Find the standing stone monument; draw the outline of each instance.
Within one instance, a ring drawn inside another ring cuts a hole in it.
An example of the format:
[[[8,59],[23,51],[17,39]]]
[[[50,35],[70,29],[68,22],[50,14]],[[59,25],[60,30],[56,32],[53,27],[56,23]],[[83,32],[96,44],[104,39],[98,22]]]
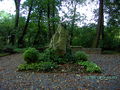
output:
[[[59,24],[57,29],[50,42],[49,47],[51,49],[55,50],[57,54],[62,55],[64,55],[66,52],[67,43],[68,37],[68,31],[64,29],[66,28],[61,24]]]

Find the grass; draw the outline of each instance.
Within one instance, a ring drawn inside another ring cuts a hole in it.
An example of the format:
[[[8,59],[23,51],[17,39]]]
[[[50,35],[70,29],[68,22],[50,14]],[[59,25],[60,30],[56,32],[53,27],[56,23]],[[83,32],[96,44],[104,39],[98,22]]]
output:
[[[83,62],[78,62],[78,64],[84,66],[86,68],[86,72],[94,73],[98,72],[98,73],[102,72],[101,68],[96,64],[90,61],[81,61]]]

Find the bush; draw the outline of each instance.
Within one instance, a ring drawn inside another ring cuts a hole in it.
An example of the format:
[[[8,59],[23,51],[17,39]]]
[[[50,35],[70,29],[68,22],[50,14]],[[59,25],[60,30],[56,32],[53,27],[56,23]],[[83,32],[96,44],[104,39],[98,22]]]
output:
[[[24,70],[29,70],[42,71],[50,71],[58,67],[57,65],[51,62],[41,62],[39,63],[24,64],[20,64],[22,65],[18,66],[18,70],[21,70],[19,71]]]
[[[43,52],[45,53],[40,53],[39,56],[39,61],[48,62],[53,62],[58,64],[62,64],[65,63],[65,59],[60,57],[57,53],[56,55],[56,51],[52,49],[47,49]]]
[[[55,61],[58,57],[58,56],[55,52],[55,50],[51,49],[46,49],[44,53],[44,58],[46,61],[50,61],[55,62]]]
[[[39,60],[45,62],[49,62],[47,61],[53,62],[56,57],[55,52],[55,51],[51,49],[47,49],[43,52],[45,53],[40,53],[39,56]]]
[[[67,48],[67,52],[64,56],[65,62],[67,62],[68,64],[68,62],[72,63],[76,62],[76,61],[71,49],[69,48]]]
[[[39,57],[39,51],[34,48],[29,48],[23,53],[24,57],[24,60],[28,63],[33,63],[38,61]]]
[[[86,69],[87,72],[93,72],[91,73],[98,72],[102,72],[101,68],[97,65],[94,63],[90,61],[82,61],[84,62],[80,62],[77,64],[83,65]]]
[[[87,61],[88,60],[88,56],[85,52],[79,51],[77,51],[74,56],[75,56],[76,61]]]

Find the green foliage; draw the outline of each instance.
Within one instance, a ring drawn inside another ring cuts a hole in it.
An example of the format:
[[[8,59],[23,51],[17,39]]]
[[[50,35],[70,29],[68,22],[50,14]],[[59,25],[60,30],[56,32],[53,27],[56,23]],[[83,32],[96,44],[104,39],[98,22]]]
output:
[[[88,60],[88,56],[85,52],[81,51],[77,51],[74,56],[75,56],[76,61],[87,61]]]
[[[60,58],[60,57],[57,53],[56,55],[56,51],[52,49],[47,49],[43,52],[45,53],[40,53],[39,56],[39,61],[42,61],[47,62],[45,61],[49,62],[47,61],[58,63],[56,64],[60,64],[65,63],[65,59],[64,58]]]
[[[97,72],[101,73],[99,72],[102,72],[101,68],[94,63],[90,61],[84,61],[82,62],[78,62],[78,64],[83,65],[86,69],[87,72],[91,72],[92,73]]]
[[[36,63],[26,64],[20,64],[22,65],[18,66],[18,70],[28,70],[41,71],[50,71],[58,67],[57,65],[51,62],[38,62],[40,63]]]
[[[42,55],[43,55],[42,60],[45,61],[54,61],[57,57],[57,55],[56,55],[54,50],[50,49],[46,49]]]
[[[114,50],[117,49],[118,51],[120,44],[120,32],[119,34],[120,30],[119,32],[120,28],[118,27],[106,27],[105,30],[105,35],[102,48],[110,50]]]
[[[15,47],[11,45],[5,45],[3,49],[5,49],[9,48],[10,49],[14,49]]]
[[[94,39],[95,34],[96,36],[96,31],[95,26],[91,27],[92,26],[86,26],[79,28],[77,26],[73,33],[72,45],[75,46],[79,46],[88,47],[92,47],[92,44],[94,43],[92,43]]]
[[[8,44],[8,41],[10,40],[8,40],[10,36],[11,33],[13,33],[14,17],[8,13],[4,12],[5,11],[0,11],[0,43],[1,41],[0,48],[2,46],[3,47]]]
[[[28,63],[33,63],[38,61],[39,57],[39,51],[34,48],[29,48],[23,53],[24,57],[24,60]]]
[[[65,62],[70,63],[75,63],[76,61],[71,49],[69,48],[67,48],[66,52],[67,50],[67,52],[63,58],[65,59]]]
[[[13,50],[17,53],[23,53],[28,49],[26,48],[16,48]]]
[[[119,0],[105,0],[105,4],[104,2],[105,6],[105,13],[109,14],[108,15],[107,19],[108,17],[107,25],[110,26],[118,26],[119,28],[120,22],[119,24],[120,20],[119,14],[120,12],[119,13],[120,4]]]

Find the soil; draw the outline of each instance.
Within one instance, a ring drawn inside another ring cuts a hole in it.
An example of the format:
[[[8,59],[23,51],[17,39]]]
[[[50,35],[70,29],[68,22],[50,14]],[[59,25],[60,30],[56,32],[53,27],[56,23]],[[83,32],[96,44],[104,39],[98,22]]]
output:
[[[120,55],[111,55],[105,54],[107,55],[95,54],[90,54],[90,58],[89,59],[97,64],[102,68],[103,72],[101,74],[81,73],[74,72],[70,73],[72,69],[72,72],[77,70],[73,70],[75,68],[69,67],[72,65],[63,65],[65,66],[60,68],[63,68],[65,70],[67,68],[65,67],[70,68],[70,72],[65,73],[65,71],[63,71],[63,73],[60,72],[56,73],[50,73],[30,72],[18,72],[17,70],[17,66],[23,63],[25,63],[21,54],[15,54],[7,56],[3,57],[0,57],[0,90],[87,90],[120,90]],[[76,69],[80,69],[80,72],[83,67],[80,66],[80,67]],[[79,67],[75,65],[74,67]]]
[[[80,65],[76,64],[62,64],[57,66],[60,66],[52,71],[54,73],[79,73],[80,74],[86,72],[84,67]]]

